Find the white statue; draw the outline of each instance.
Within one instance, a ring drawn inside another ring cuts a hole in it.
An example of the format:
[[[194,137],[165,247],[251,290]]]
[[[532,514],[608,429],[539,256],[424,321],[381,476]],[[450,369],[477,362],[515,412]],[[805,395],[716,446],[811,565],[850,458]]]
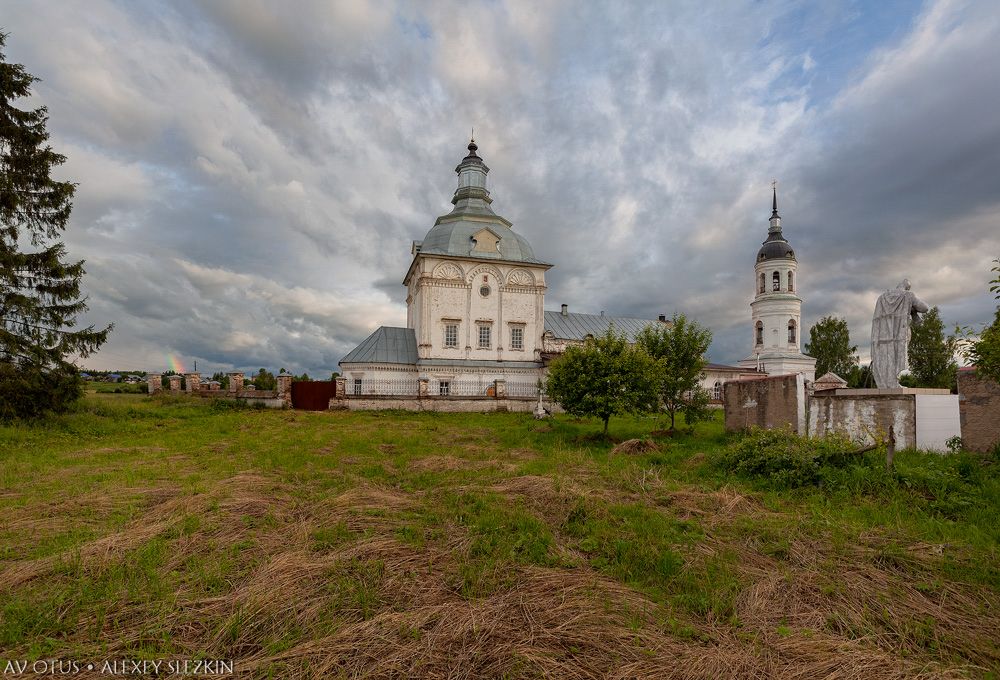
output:
[[[907,368],[908,345],[911,337],[910,325],[919,319],[918,313],[928,312],[928,306],[910,291],[910,282],[905,278],[895,289],[887,291],[878,298],[872,322],[872,370],[877,386],[884,389],[901,387],[897,376]]]

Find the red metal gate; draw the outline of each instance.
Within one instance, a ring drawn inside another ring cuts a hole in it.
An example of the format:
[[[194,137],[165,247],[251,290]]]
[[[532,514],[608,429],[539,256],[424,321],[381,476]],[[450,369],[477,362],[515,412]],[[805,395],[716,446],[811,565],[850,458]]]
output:
[[[334,381],[300,381],[292,383],[291,389],[292,405],[294,409],[311,410],[327,410],[329,406],[329,400],[335,396],[336,390],[336,385]]]

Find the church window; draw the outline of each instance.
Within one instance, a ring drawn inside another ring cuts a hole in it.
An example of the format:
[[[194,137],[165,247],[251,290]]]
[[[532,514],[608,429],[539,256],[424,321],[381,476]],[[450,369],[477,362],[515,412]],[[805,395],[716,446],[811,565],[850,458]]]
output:
[[[765,293],[765,289],[766,283],[765,274],[761,273],[759,277],[758,293],[762,294]]]
[[[450,348],[458,348],[458,324],[445,324],[444,342],[444,346]]]
[[[774,271],[772,278],[772,291],[780,291],[780,272]]]
[[[793,272],[788,272],[788,285],[787,287],[789,292],[793,292],[794,290],[794,283],[793,276],[794,276]]]
[[[362,378],[355,378],[353,385],[353,391],[354,395],[362,395]]]
[[[448,396],[450,393],[450,381],[439,381],[439,396]]]
[[[486,324],[482,324],[478,326],[478,347],[481,349],[489,349],[491,346],[491,326]]]
[[[722,397],[722,385],[720,381],[715,381],[713,389],[713,399],[719,401]]]
[[[788,343],[792,344],[796,343],[796,324],[794,319],[788,321]]]
[[[755,341],[757,345],[762,345],[764,333],[763,324],[760,320],[756,323],[755,334]]]
[[[482,284],[479,290],[481,297],[489,297],[491,290],[489,286],[485,284]]]
[[[524,339],[524,328],[519,326],[513,326],[511,329],[511,350],[523,350],[524,346],[523,337]]]

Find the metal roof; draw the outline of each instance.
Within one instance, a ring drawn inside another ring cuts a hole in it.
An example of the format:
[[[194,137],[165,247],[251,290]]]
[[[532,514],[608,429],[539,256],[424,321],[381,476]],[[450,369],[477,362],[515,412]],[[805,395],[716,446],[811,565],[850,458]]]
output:
[[[609,326],[613,324],[617,332],[624,333],[629,341],[634,341],[636,337],[643,328],[660,323],[654,320],[623,317],[614,317],[589,314],[571,313],[563,314],[559,311],[544,311],[544,318],[545,331],[551,331],[555,338],[562,339],[583,341],[587,335],[598,336],[602,335],[608,330]]]
[[[754,369],[748,369],[730,365],[709,362],[704,365],[705,370],[726,371],[742,372],[744,373],[757,371]]]
[[[417,364],[418,356],[414,330],[409,328],[389,327],[384,326],[379,328],[340,361],[339,364],[355,363]]]
[[[536,258],[532,248],[526,239],[498,220],[485,221],[457,219],[441,222],[432,227],[423,240],[420,249],[421,255],[445,255],[476,259],[488,259],[543,264],[548,264]],[[497,252],[474,251],[475,243],[473,236],[485,228],[490,229],[499,239]]]

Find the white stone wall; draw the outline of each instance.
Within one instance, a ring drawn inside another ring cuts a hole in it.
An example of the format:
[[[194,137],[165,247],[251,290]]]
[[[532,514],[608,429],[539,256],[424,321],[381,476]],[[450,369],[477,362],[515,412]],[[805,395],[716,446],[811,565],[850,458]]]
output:
[[[415,330],[420,358],[502,361],[539,361],[542,346],[541,336],[544,329],[544,315],[545,267],[522,264],[453,259],[425,256],[419,258],[412,276],[408,301],[408,323]],[[445,326],[449,323],[458,324],[458,347],[445,347]],[[479,327],[483,323],[491,328],[489,349],[479,347]],[[515,325],[523,330],[523,345],[521,349],[511,347],[511,329]],[[480,290],[484,285],[490,292],[484,296]]]
[[[958,395],[946,394],[941,395],[917,394],[915,400],[916,444],[917,448],[942,452],[947,450],[947,441],[953,437],[961,437],[961,422]]]

